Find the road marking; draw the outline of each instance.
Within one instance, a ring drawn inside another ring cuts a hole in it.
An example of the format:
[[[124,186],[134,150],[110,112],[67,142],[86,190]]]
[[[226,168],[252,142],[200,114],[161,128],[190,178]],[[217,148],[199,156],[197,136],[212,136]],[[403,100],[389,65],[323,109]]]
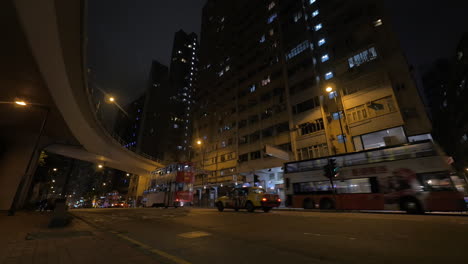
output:
[[[192,264],[192,263],[178,257],[165,252],[157,249],[152,248],[149,246],[143,243],[129,237],[125,235],[119,234],[117,234],[117,236],[130,242],[131,243],[136,245],[142,248],[160,256],[170,260],[175,263],[180,264]]]
[[[206,232],[200,231],[193,231],[195,232],[190,232],[178,234],[178,236],[186,238],[197,238],[201,237],[210,236],[211,234]]]
[[[143,243],[133,239],[125,235],[119,234],[117,234],[117,236],[130,242],[133,244],[134,244],[144,249],[146,249],[150,250],[151,248],[151,247]]]
[[[157,254],[161,256],[171,260],[176,263],[181,264],[191,264],[191,263],[175,256],[169,254],[163,251],[155,249],[151,249],[150,251],[155,254]]]

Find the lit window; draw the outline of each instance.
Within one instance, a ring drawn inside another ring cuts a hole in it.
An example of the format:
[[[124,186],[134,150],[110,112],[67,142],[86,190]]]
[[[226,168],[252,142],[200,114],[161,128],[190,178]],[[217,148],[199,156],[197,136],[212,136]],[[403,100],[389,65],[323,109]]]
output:
[[[181,60],[181,62],[186,63],[186,61],[183,57]]]
[[[326,42],[327,41],[323,38],[318,41],[318,46],[321,46],[325,44]]]
[[[277,14],[275,13],[273,14],[269,17],[267,21],[268,23],[269,24],[273,22],[277,17]]]
[[[375,20],[373,23],[374,27],[378,27],[382,25],[383,25],[383,23],[382,19],[377,19],[379,20]]]
[[[270,76],[267,77],[267,78],[261,81],[261,85],[264,86],[268,85],[271,81],[270,78]]]
[[[302,12],[298,12],[294,14],[294,22],[298,22],[302,17]]]
[[[329,99],[332,99],[338,96],[336,91],[332,91],[334,92],[330,92],[329,95]]]
[[[321,59],[322,62],[325,62],[329,60],[329,56],[330,55],[326,54],[322,56]]]
[[[319,10],[316,10],[312,13],[312,17],[315,17],[319,15]]]
[[[334,76],[333,72],[327,72],[325,75],[325,80],[328,80],[334,77]]]
[[[346,136],[344,135],[337,135],[337,138],[339,143],[343,143],[347,141],[346,138]]]
[[[318,30],[322,29],[322,24],[321,23],[316,25],[315,24],[315,28],[314,26],[315,31],[320,31]]]
[[[309,3],[310,4],[312,4],[316,2],[316,0],[310,0]]]
[[[363,64],[371,61],[376,59],[377,57],[377,53],[374,47],[372,47],[355,55],[349,58],[348,59],[349,68],[357,67]]]
[[[256,91],[256,86],[254,83],[253,85],[249,87],[249,91],[252,93]]]
[[[308,41],[304,41],[292,49],[290,51],[286,56],[287,61],[288,60],[296,56],[304,51],[308,48],[312,48],[312,46],[311,44],[310,46]]]
[[[268,10],[270,10],[274,8],[275,6],[275,2],[271,2],[268,6]]]
[[[226,72],[230,70],[230,66],[228,66],[230,65],[226,66],[225,70]]]
[[[178,54],[182,54],[182,51],[180,50],[178,50]]]
[[[343,118],[343,112],[341,111],[339,112],[335,112],[332,114],[333,120],[338,120]]]
[[[179,127],[178,124],[174,124],[173,126],[174,128],[178,128]]]
[[[264,43],[266,39],[264,34],[263,36],[262,34],[262,37],[260,39],[260,43]]]

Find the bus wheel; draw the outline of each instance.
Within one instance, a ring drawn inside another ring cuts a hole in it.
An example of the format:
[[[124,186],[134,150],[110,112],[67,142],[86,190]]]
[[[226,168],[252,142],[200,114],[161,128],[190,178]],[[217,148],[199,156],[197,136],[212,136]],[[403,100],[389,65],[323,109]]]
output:
[[[217,204],[217,208],[219,212],[223,212],[224,208],[223,204],[221,203],[223,202],[218,202]]]
[[[407,212],[409,214],[420,214],[424,213],[421,206],[419,202],[416,198],[410,197],[403,199],[400,204],[400,209]]]
[[[327,198],[325,198],[320,201],[320,209],[334,209],[334,205],[332,200]]]
[[[305,200],[304,198],[303,207],[305,209],[314,209],[315,205],[314,207],[314,201],[312,199],[308,198],[306,198]]]
[[[255,208],[253,204],[251,203],[253,202],[248,201],[246,205],[246,208],[248,212],[254,212]]]
[[[233,209],[237,212],[239,211],[239,208],[237,207]]]
[[[263,211],[266,213],[267,213],[273,208],[271,207],[263,207]]]

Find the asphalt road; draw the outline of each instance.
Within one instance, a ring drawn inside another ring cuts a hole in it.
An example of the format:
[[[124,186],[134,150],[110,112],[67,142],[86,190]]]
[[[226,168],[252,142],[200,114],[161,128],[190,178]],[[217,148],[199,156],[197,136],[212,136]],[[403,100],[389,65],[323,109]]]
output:
[[[423,215],[349,213],[274,211],[269,213],[257,212],[253,213],[237,212],[228,209],[221,213],[213,209],[164,208],[140,208],[138,209],[87,209],[70,211],[76,216],[100,228],[116,234],[116,238],[123,239],[153,253],[161,263],[177,263],[181,264],[196,263],[210,264],[215,263],[229,264],[234,263],[281,263],[285,264],[302,263],[468,263],[468,217]]]

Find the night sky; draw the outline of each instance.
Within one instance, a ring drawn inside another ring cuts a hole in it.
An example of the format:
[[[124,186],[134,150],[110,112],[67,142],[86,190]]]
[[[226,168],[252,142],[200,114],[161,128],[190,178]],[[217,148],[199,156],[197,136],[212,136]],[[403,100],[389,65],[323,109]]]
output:
[[[169,64],[174,33],[180,29],[199,34],[201,21],[201,10],[206,0],[153,0],[149,1],[111,0],[100,0],[98,1],[89,1],[88,20],[88,64],[98,85],[119,98],[130,100],[141,94],[146,87],[151,61],[155,59],[167,65]],[[402,46],[411,64],[419,68],[430,63],[437,58],[451,56],[462,33],[468,31],[468,1],[456,0],[437,1],[433,0],[385,0],[393,20],[394,28],[400,36]],[[123,105],[127,102],[120,100]]]

